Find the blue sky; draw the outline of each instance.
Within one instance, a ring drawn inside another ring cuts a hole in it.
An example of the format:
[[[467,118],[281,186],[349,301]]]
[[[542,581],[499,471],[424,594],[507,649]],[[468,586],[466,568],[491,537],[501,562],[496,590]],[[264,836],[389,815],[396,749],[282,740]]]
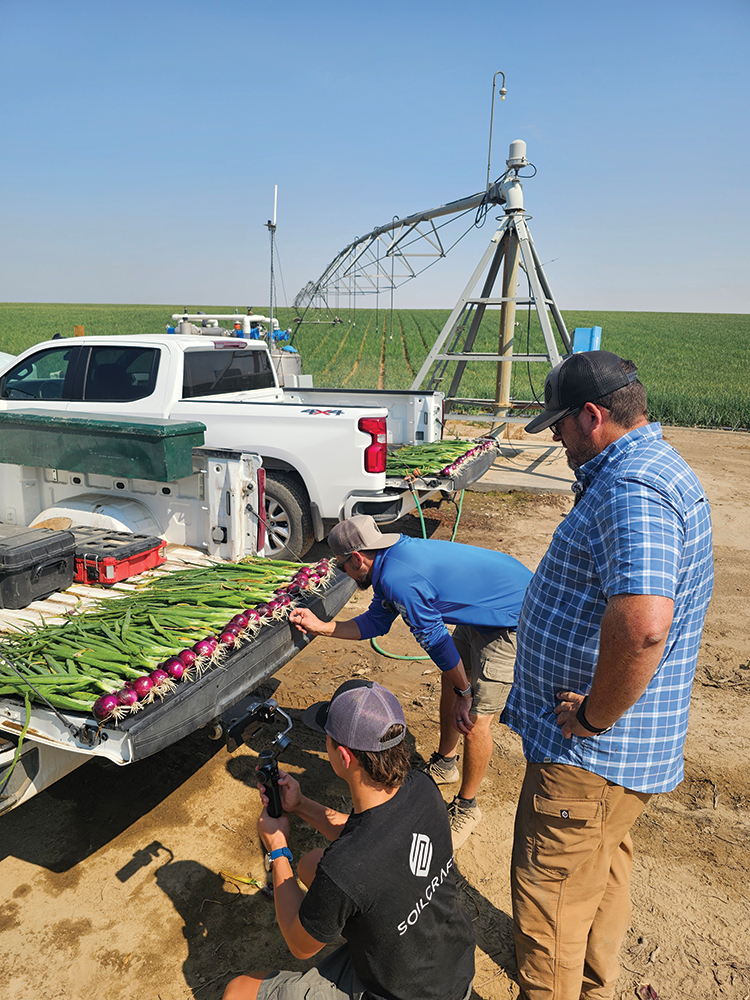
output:
[[[264,224],[272,215],[274,185],[279,185],[277,294],[283,306],[352,239],[391,219],[478,192],[485,185],[492,78],[497,69],[506,72],[507,99],[496,103],[492,176],[501,174],[509,141],[522,137],[538,173],[524,188],[532,235],[561,309],[750,312],[748,268],[750,5],[747,0],[537,0],[533,3],[426,0],[388,0],[366,5],[336,0],[274,4],[235,0],[0,0],[0,82],[3,146],[0,168],[0,300],[256,305],[268,303],[269,236]],[[494,231],[490,223],[468,234],[449,256],[395,294],[400,307],[452,307]]]

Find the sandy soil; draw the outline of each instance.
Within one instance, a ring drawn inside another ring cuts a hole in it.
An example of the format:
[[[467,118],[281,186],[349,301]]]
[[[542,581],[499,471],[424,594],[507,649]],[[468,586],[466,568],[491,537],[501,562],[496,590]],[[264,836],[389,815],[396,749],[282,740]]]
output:
[[[231,755],[200,731],[167,752],[127,769],[90,763],[0,822],[2,901],[0,908],[0,995],[17,1000],[153,998],[217,1000],[231,975],[242,970],[305,966],[289,956],[275,924],[273,906],[256,885],[231,882],[221,872],[265,880],[255,828],[259,805],[254,786],[255,751],[245,747]],[[639,985],[649,983],[662,1000],[750,997],[749,799],[747,765],[750,746],[749,556],[750,436],[674,429],[666,434],[701,476],[714,511],[717,581],[701,652],[686,752],[686,781],[673,793],[653,798],[633,834],[636,846],[632,926],[623,948],[618,998],[633,997]],[[503,727],[495,725],[495,751],[480,796],[484,820],[457,856],[462,899],[477,932],[475,996],[487,1000],[516,997],[508,880],[512,819],[523,767],[519,740]],[[399,694],[405,707],[416,754],[426,758],[435,746],[438,678],[430,661],[384,659],[367,645],[317,640],[274,678],[267,689],[293,715],[355,673],[372,676]],[[569,502],[566,496],[468,493],[457,540],[506,550],[534,569]],[[329,770],[320,738],[299,724],[281,761],[313,796],[344,808],[346,787]],[[408,656],[420,652],[400,622],[381,643],[386,650]],[[446,505],[429,513],[428,529],[435,537],[450,538],[455,510]],[[291,837],[295,856],[319,842],[318,836],[298,823]],[[357,614],[368,598],[356,594],[345,614]],[[401,530],[417,533],[417,521],[406,518]]]

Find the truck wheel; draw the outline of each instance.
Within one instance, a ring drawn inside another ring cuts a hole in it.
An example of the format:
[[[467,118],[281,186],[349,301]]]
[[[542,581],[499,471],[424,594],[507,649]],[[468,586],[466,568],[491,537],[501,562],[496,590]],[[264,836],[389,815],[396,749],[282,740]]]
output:
[[[265,496],[266,526],[266,543],[263,554],[271,559],[291,559],[304,556],[314,542],[314,535],[308,501],[304,488],[291,476],[281,473],[269,472],[266,477]]]

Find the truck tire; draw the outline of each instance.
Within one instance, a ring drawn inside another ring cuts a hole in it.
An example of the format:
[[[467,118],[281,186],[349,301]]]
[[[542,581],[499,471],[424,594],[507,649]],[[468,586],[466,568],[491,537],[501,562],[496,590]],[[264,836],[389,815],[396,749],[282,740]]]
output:
[[[266,529],[266,543],[263,554],[269,558],[290,560],[304,556],[314,543],[314,535],[308,498],[302,485],[292,476],[277,472],[268,472],[266,477],[265,494]]]

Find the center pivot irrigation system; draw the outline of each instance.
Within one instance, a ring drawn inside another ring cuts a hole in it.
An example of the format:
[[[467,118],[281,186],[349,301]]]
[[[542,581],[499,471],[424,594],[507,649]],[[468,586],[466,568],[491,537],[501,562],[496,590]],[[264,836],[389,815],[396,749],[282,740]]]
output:
[[[539,401],[511,399],[511,367],[514,362],[556,364],[571,351],[571,341],[531,237],[524,208],[522,182],[537,173],[526,157],[526,143],[520,139],[511,142],[505,171],[494,183],[490,183],[492,126],[497,75],[503,76],[502,100],[506,94],[504,73],[496,73],[493,79],[493,100],[490,121],[490,142],[486,190],[388,223],[353,241],[336,256],[316,282],[309,282],[293,300],[298,313],[311,307],[329,309],[329,299],[342,294],[356,296],[392,291],[419,274],[417,258],[443,258],[458,241],[445,248],[440,236],[444,223],[437,226],[435,220],[476,212],[471,228],[481,225],[492,206],[504,206],[504,212],[484,254],[413,381],[411,390],[440,390],[446,393],[446,413],[457,407],[467,407],[474,412],[471,419],[500,424],[495,433],[508,423],[522,420],[511,416],[513,409],[525,409]],[[516,313],[518,307],[535,308],[546,347],[546,353],[514,352]],[[469,363],[496,364],[494,399],[481,399],[458,395],[461,382]],[[498,351],[474,350],[481,324],[488,309],[499,310]],[[527,295],[518,295],[519,269],[526,275]],[[531,167],[535,172],[522,177],[521,170]],[[499,295],[494,290],[500,276]]]

